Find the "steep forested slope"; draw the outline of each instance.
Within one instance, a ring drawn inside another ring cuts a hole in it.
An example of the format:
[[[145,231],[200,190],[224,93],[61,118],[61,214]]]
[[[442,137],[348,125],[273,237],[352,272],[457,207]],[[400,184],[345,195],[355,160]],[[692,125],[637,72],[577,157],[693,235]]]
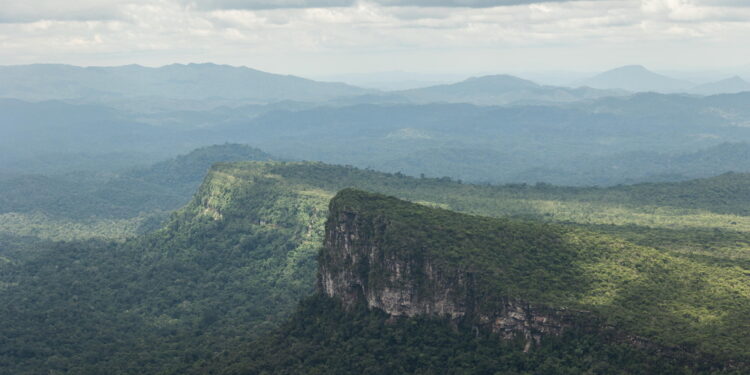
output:
[[[97,173],[79,172],[56,175],[20,175],[0,178],[0,233],[15,235],[28,235],[57,240],[69,240],[95,237],[100,238],[121,239],[157,228],[169,213],[188,202],[212,164],[219,162],[251,160],[270,160],[271,156],[257,149],[248,146],[235,144],[226,144],[201,148],[184,155],[155,164],[149,167],[133,168],[120,173]]]
[[[204,373],[236,374],[267,373],[429,373],[437,371],[444,373],[671,373],[680,374],[741,373],[748,368],[747,313],[750,309],[750,296],[745,272],[690,261],[592,232],[553,225],[470,216],[400,201],[393,198],[349,189],[341,192],[332,200],[326,227],[325,244],[318,258],[318,296],[307,301],[280,331],[241,350],[231,350],[201,368]]]
[[[710,365],[702,365],[638,349],[627,343],[621,343],[613,332],[594,334],[584,331],[569,330],[560,337],[549,337],[533,350],[526,353],[522,351],[523,342],[499,340],[497,336],[475,331],[466,326],[457,326],[444,319],[425,317],[395,320],[387,314],[377,310],[368,310],[362,305],[351,311],[344,310],[337,301],[325,296],[317,295],[302,302],[295,313],[278,332],[239,348],[224,353],[193,372],[200,374],[349,374],[353,373],[374,374],[503,374],[513,375],[648,374],[674,374],[723,373],[711,369]]]
[[[567,222],[574,226],[586,226],[586,238],[610,238],[630,250],[633,246],[602,233],[610,233],[652,247],[645,252],[649,259],[669,259],[668,265],[684,263],[691,265],[686,271],[664,274],[668,280],[695,280],[695,269],[707,270],[706,280],[698,282],[695,287],[726,286],[723,278],[715,279],[717,269],[731,279],[750,268],[750,223],[745,215],[748,204],[742,181],[748,176],[736,174],[695,182],[694,194],[679,200],[680,185],[649,185],[612,189],[559,188],[546,185],[475,186],[442,179],[416,178],[317,163],[244,162],[214,165],[193,201],[173,216],[162,230],[121,244],[101,242],[42,244],[27,258],[8,257],[0,262],[0,299],[10,302],[0,307],[0,315],[6,323],[0,330],[0,361],[15,374],[34,374],[52,369],[61,373],[178,373],[211,361],[214,356],[272,330],[292,312],[297,301],[313,292],[317,253],[322,240],[328,202],[337,191],[350,186],[380,192],[432,206],[488,216],[510,216]],[[628,286],[628,298],[660,296],[686,315],[675,318],[683,326],[698,315],[698,326],[718,313],[705,311],[693,302],[700,294],[672,295],[681,288],[656,291],[648,278]],[[671,197],[670,206],[644,206],[641,198],[655,189]],[[638,257],[633,265],[613,265],[600,270],[617,273],[637,264],[647,264],[644,275],[652,275],[662,263],[651,264]],[[608,193],[620,197],[620,204],[602,203]],[[606,296],[589,296],[609,307]],[[696,187],[717,194],[703,196]],[[600,286],[602,293],[613,290],[607,285]],[[725,302],[723,293],[715,297]]]

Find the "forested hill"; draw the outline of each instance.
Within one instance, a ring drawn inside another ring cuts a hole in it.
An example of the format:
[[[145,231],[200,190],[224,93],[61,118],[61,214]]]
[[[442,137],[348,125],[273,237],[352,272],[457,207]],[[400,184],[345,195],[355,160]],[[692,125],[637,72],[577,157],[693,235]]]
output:
[[[225,144],[209,146],[196,149],[186,154],[164,161],[157,163],[145,168],[137,168],[126,172],[122,175],[127,178],[140,180],[144,182],[167,186],[173,189],[182,196],[192,196],[213,164],[224,162],[251,161],[268,161],[274,159],[271,155],[259,149],[245,145],[239,144],[225,143]]]
[[[588,319],[600,320],[619,329],[670,347],[690,348],[716,355],[750,359],[750,353],[743,348],[750,346],[750,337],[742,327],[748,320],[742,316],[750,311],[750,289],[744,287],[750,279],[741,269],[731,270],[708,266],[593,232],[554,225],[466,215],[352,189],[344,189],[331,201],[324,247],[320,256],[319,275],[324,292],[348,305],[363,303],[395,316],[431,315],[465,319],[500,334],[518,334],[530,341],[535,336],[555,335],[568,324],[566,315],[593,314]],[[518,309],[528,318],[528,322],[507,323]]]
[[[216,356],[273,330],[292,313],[298,301],[314,292],[316,256],[322,242],[329,201],[339,190],[350,187],[387,194],[421,204],[487,216],[512,216],[570,223],[564,233],[582,233],[582,241],[610,241],[618,247],[618,265],[596,257],[590,259],[592,279],[611,272],[620,279],[614,285],[600,285],[588,292],[586,303],[610,309],[624,323],[647,312],[634,312],[618,303],[626,289],[628,298],[666,301],[660,319],[675,319],[675,327],[688,328],[698,336],[673,335],[648,322],[634,327],[662,340],[699,340],[698,348],[725,355],[726,343],[706,335],[712,323],[729,338],[736,338],[722,323],[731,317],[743,325],[743,315],[735,312],[744,308],[744,272],[750,269],[750,219],[742,213],[748,203],[741,190],[717,188],[729,180],[749,178],[738,174],[699,182],[708,190],[717,189],[718,195],[704,201],[689,195],[682,201],[677,194],[668,206],[642,205],[635,186],[615,204],[601,203],[601,195],[615,190],[557,188],[545,185],[476,186],[443,179],[417,178],[318,163],[242,162],[213,165],[195,197],[160,230],[122,244],[93,241],[43,245],[25,257],[0,258],[0,303],[0,319],[7,323],[0,327],[0,366],[14,374],[63,373],[73,374],[102,373],[122,374],[181,373],[211,362]],[[735,211],[726,204],[713,204],[725,198],[736,200]],[[661,185],[666,194],[680,185]],[[665,259],[665,263],[648,263],[644,259]],[[675,283],[675,287],[663,288],[663,282]],[[639,243],[636,247],[618,237]]]
[[[746,314],[750,309],[750,295],[742,285],[748,281],[745,272],[728,272],[596,233],[554,225],[471,216],[401,201],[391,197],[346,188],[331,200],[323,250],[319,256],[318,295],[302,303],[297,313],[279,331],[242,349],[230,351],[201,367],[202,373],[220,374],[369,373],[488,373],[563,374],[602,373],[739,374],[748,369]]]
[[[99,238],[120,239],[153,229],[171,212],[186,204],[197,189],[212,164],[219,162],[256,160],[261,161],[271,160],[271,156],[257,149],[245,145],[233,144],[223,144],[196,149],[190,153],[146,167],[134,168],[118,173],[75,172],[56,175],[16,175],[0,178],[0,234],[28,235],[57,240],[68,240],[94,237]]]

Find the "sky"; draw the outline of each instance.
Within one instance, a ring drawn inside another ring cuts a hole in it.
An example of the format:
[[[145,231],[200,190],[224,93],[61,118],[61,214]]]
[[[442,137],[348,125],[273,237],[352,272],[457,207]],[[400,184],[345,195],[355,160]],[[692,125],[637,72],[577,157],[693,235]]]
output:
[[[558,71],[598,71],[628,64],[642,64],[654,69],[678,71],[728,69],[739,66],[750,70],[750,0],[595,0],[591,1],[483,0],[71,0],[1,0],[0,5],[0,65],[39,63],[63,63],[87,66],[137,64],[155,67],[172,63],[207,62],[247,66],[271,72],[309,76],[396,71],[463,74],[478,72]]]

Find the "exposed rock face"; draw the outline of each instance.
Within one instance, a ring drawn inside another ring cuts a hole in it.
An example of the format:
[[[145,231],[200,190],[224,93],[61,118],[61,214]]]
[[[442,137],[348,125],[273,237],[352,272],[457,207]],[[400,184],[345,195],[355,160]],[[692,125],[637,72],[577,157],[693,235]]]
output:
[[[387,217],[370,215],[346,208],[336,207],[332,205],[326,228],[324,248],[320,255],[318,281],[320,290],[329,296],[340,299],[346,308],[350,308],[359,303],[366,303],[369,308],[379,309],[395,317],[412,317],[418,315],[445,317],[457,322],[468,322],[479,329],[488,330],[504,338],[509,339],[520,335],[526,339],[526,351],[544,335],[559,335],[569,324],[569,312],[533,305],[519,300],[489,295],[478,287],[481,279],[455,265],[442,265],[431,258],[428,251],[405,254],[390,250],[387,239],[390,224]]]

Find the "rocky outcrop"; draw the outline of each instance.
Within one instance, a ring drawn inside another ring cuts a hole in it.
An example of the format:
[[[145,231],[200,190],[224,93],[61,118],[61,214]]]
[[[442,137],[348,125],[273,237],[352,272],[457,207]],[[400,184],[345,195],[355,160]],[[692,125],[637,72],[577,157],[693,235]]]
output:
[[[324,248],[320,253],[318,283],[320,291],[331,297],[338,298],[347,309],[364,302],[370,309],[379,309],[394,317],[409,317],[424,315],[446,318],[456,322],[471,324],[478,329],[487,330],[507,339],[520,336],[526,339],[526,351],[546,335],[560,335],[569,324],[570,313],[564,310],[547,308],[520,300],[491,294],[482,285],[482,277],[457,265],[447,264],[431,256],[429,249],[413,249],[407,252],[395,250],[390,242],[392,225],[387,214],[360,211],[353,207],[337,203],[335,198],[332,202],[326,227]]]

